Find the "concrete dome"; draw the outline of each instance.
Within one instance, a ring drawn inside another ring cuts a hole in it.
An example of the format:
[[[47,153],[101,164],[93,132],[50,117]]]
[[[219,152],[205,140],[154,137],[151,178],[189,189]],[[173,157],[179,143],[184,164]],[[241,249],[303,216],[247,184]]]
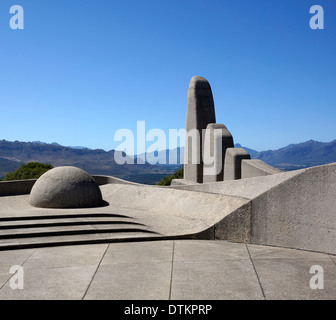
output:
[[[85,208],[101,206],[103,202],[101,192],[99,187],[95,180],[87,173],[81,169],[74,167],[69,166],[65,167],[57,167],[48,171],[37,180],[32,189],[30,194],[29,201],[32,206],[43,208]]]

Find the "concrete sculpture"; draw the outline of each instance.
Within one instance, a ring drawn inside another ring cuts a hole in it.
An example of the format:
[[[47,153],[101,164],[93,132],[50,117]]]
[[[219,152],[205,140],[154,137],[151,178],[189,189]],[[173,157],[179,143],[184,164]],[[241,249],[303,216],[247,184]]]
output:
[[[187,114],[186,129],[185,154],[184,173],[184,179],[195,182],[200,183],[203,181],[203,146],[204,142],[203,137],[203,131],[209,123],[216,123],[215,115],[214,102],[211,87],[207,80],[202,77],[196,76],[191,79],[188,92]]]
[[[45,298],[45,293],[58,295],[63,290],[63,297],[73,297],[68,283],[76,283],[78,298],[117,298],[124,297],[132,299],[179,297],[193,299],[199,297],[203,299],[227,297],[232,298],[250,297],[255,298],[287,298],[290,291],[292,298],[315,299],[335,299],[336,212],[335,208],[336,180],[336,163],[286,172],[282,172],[257,159],[250,159],[250,155],[242,148],[234,148],[232,135],[223,124],[216,124],[210,86],[204,78],[193,77],[189,90],[187,127],[190,132],[208,129],[197,147],[193,141],[188,147],[193,156],[205,160],[197,164],[187,163],[185,178],[176,180],[168,187],[142,185],[107,176],[90,176],[83,170],[72,167],[60,167],[51,170],[37,180],[0,182],[0,253],[3,261],[2,272],[4,280],[0,292],[1,298]],[[8,285],[8,267],[23,261],[28,271],[25,290],[13,290]],[[313,290],[308,285],[312,266],[325,268],[326,290]],[[43,261],[43,268],[50,263],[53,277],[37,268],[37,261]],[[67,266],[75,260],[74,253],[79,261],[75,269]],[[102,198],[107,201],[105,206],[97,208],[103,202]],[[144,284],[151,289],[144,293]]]
[[[225,156],[227,148],[234,148],[233,138],[231,134],[226,127],[222,124],[216,124],[212,123],[208,125],[205,134],[204,150],[203,155],[204,153],[203,160],[204,164],[203,171],[203,183],[206,183],[219,181],[223,181],[224,171]]]
[[[101,192],[97,183],[90,175],[81,169],[69,166],[70,167],[57,167],[45,173],[37,180],[32,189],[29,200],[31,205],[35,207],[46,208],[85,208],[101,206],[103,202]]]
[[[242,160],[245,159],[249,159],[251,158],[249,154],[245,149],[241,148],[228,148],[226,151],[224,169],[224,180],[234,180],[241,179],[241,168]]]

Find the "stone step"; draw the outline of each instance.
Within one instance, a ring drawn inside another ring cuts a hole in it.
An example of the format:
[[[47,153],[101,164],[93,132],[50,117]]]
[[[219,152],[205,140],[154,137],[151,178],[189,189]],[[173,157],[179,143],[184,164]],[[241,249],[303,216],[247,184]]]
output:
[[[9,221],[0,223],[0,234],[4,230],[18,229],[37,228],[56,227],[79,226],[90,225],[94,226],[105,225],[118,225],[122,224],[143,226],[143,224],[134,221],[130,221],[130,219],[110,218],[111,219],[93,218],[86,219],[82,218],[77,219],[67,218],[69,219],[46,220],[36,219],[38,220],[20,221]]]
[[[120,233],[104,233],[69,235],[58,236],[50,237],[51,236],[43,237],[36,237],[17,239],[6,239],[0,241],[0,251],[6,250],[10,250],[47,247],[60,246],[75,245],[92,244],[105,243],[137,241],[155,240],[164,239],[161,235],[154,233],[145,232],[141,231],[124,231]]]
[[[21,221],[40,220],[46,220],[69,219],[77,219],[75,220],[81,219],[102,218],[115,219],[113,218],[128,219],[132,219],[131,217],[123,215],[118,214],[104,213],[77,213],[69,214],[71,213],[54,214],[50,214],[46,215],[45,213],[41,213],[41,215],[38,215],[35,213],[31,215],[28,214],[23,216],[13,216],[13,213],[7,216],[2,211],[0,219],[0,224],[7,222],[11,222],[13,221],[17,222]]]
[[[161,235],[150,230],[147,226],[137,222],[134,218],[124,215],[108,213],[73,213],[68,211],[64,213],[57,212],[57,213],[40,214],[36,212],[31,214],[16,216],[15,213],[0,216],[0,250],[27,248],[81,244],[100,243],[104,243],[120,241],[136,241],[136,239],[152,239],[161,236]]]
[[[154,233],[144,227],[133,226],[124,224],[120,224],[116,225],[100,226],[94,227],[89,225],[81,226],[70,226],[66,227],[62,226],[58,226],[43,228],[17,229],[6,230],[2,230],[0,234],[0,240],[22,238],[45,237],[56,237],[72,235],[91,234],[114,233],[135,232]]]

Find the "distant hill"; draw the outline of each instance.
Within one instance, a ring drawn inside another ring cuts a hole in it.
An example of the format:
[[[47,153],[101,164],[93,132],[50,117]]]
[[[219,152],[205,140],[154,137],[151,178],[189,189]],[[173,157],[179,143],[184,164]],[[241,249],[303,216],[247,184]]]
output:
[[[34,162],[51,163],[54,167],[66,165],[76,166],[92,174],[110,175],[135,182],[152,184],[156,183],[166,176],[174,173],[180,169],[182,164],[178,161],[180,153],[184,153],[184,148],[179,148],[172,150],[167,150],[159,151],[158,155],[161,162],[165,159],[169,160],[169,153],[172,157],[172,163],[165,165],[152,165],[148,163],[139,165],[118,165],[114,160],[115,150],[106,151],[99,149],[92,150],[84,147],[67,147],[54,143],[50,144],[38,142],[25,142],[0,140],[0,178],[3,178],[7,172],[17,170],[22,163]],[[249,152],[252,158],[261,160],[270,165],[286,171],[329,163],[336,162],[336,140],[326,143],[310,140],[305,142],[297,144],[291,144],[286,147],[276,150],[271,150],[259,152],[255,150],[245,147],[243,148]],[[145,159],[145,153],[135,157]],[[147,154],[147,161],[149,156],[153,156],[153,154]],[[234,147],[241,147],[239,143]]]
[[[270,150],[257,153],[252,157],[261,160],[271,165],[284,170],[291,170],[295,169],[308,167],[330,163],[336,162],[336,140],[326,143],[311,140],[305,142],[297,144],[291,144],[286,147],[276,150]]]
[[[157,160],[159,164],[176,164],[178,165],[183,164],[184,154],[184,147],[179,147],[174,149],[168,150],[170,149],[164,150],[160,150],[157,152],[145,153],[139,154],[141,155],[136,155],[136,159],[141,159],[144,161],[149,161],[149,159],[154,159],[154,155],[156,160]],[[182,161],[180,161],[180,155],[182,155]]]
[[[92,149],[82,146],[67,146],[68,148],[81,149],[85,149],[92,150]],[[46,145],[47,144],[46,142],[36,141],[31,142],[33,143]],[[55,142],[51,143],[51,145],[61,146],[61,145]]]
[[[235,146],[235,148],[242,148],[246,150],[251,156],[252,159],[258,152],[258,151],[245,147],[244,148],[241,144],[237,143],[233,146]]]
[[[336,140],[326,143],[310,140],[305,142],[297,144],[291,144],[283,148],[277,150],[259,151],[243,146],[239,143],[235,144],[235,148],[243,148],[250,154],[252,159],[259,159],[270,165],[286,171],[330,163],[336,162]],[[184,148],[179,148],[172,150],[165,150],[159,151],[158,156],[159,161],[163,162],[165,159],[169,160],[169,154],[174,156],[170,157],[175,161],[179,158],[180,153],[184,154]],[[137,156],[138,157],[145,160],[145,153]],[[152,152],[151,154],[146,154],[147,160],[149,156],[153,156]]]
[[[0,179],[3,179],[5,175],[9,172],[15,171],[16,170],[21,166],[22,162],[18,161],[11,160],[4,158],[0,157]]]
[[[13,142],[2,140],[0,142],[0,177],[4,177],[8,171],[13,171],[19,168],[22,163],[35,162],[49,163],[55,166],[75,166],[81,168],[91,174],[112,175],[124,179],[132,181],[153,184],[159,181],[165,176],[176,172],[181,166],[165,166],[145,164],[137,165],[128,164],[120,165],[115,162],[114,158],[115,150],[107,151],[99,149],[94,150],[65,147],[56,143],[48,144],[37,142],[21,142],[17,141]]]

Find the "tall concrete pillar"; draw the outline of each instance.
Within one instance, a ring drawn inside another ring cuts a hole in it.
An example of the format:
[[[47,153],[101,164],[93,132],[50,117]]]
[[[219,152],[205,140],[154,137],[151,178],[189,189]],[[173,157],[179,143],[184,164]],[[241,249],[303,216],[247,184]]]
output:
[[[242,175],[241,173],[242,161],[244,159],[251,159],[250,155],[245,149],[241,148],[228,148],[226,151],[224,169],[224,180],[234,180],[241,179]]]
[[[203,183],[221,181],[223,181],[224,175],[224,166],[226,150],[229,148],[234,148],[233,138],[231,134],[224,124],[219,124],[212,123],[208,124],[204,138],[204,142],[203,159],[204,164],[203,169]]]
[[[188,93],[187,111],[186,130],[185,152],[184,169],[184,179],[194,182],[201,183],[203,182],[203,143],[203,131],[209,123],[216,123],[215,115],[214,102],[211,88],[209,83],[205,78],[198,76],[194,76],[190,82]]]

